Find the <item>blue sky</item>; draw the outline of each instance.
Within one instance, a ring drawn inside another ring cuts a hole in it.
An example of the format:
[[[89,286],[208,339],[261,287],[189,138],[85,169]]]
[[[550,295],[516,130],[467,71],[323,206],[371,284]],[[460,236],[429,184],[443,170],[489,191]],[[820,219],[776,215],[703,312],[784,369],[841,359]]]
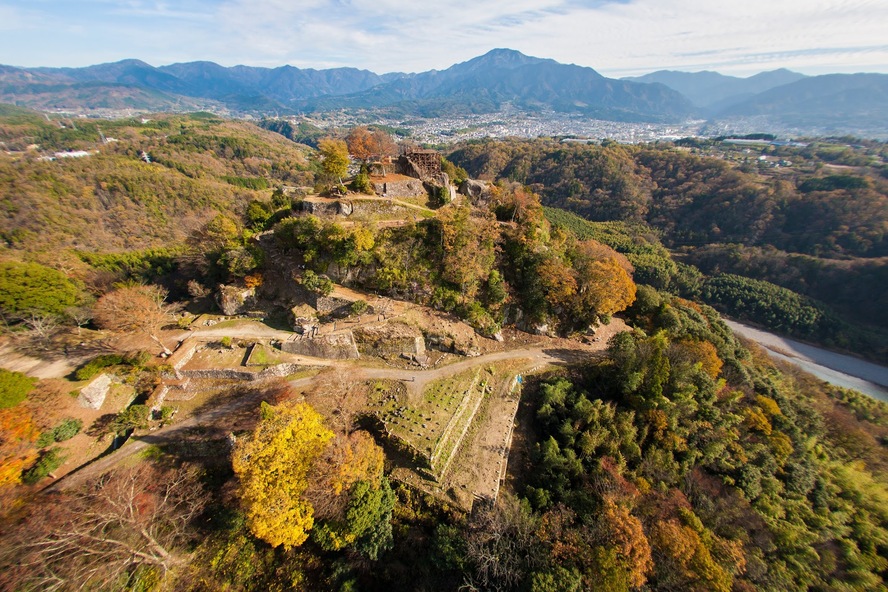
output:
[[[591,67],[608,76],[636,75],[660,69],[711,70],[742,76],[782,66],[809,74],[868,71],[888,73],[888,0],[509,0],[451,0],[434,2],[405,0],[0,0],[0,63],[21,66],[81,66],[135,57],[154,65],[207,59],[226,66],[239,64],[274,67],[282,65],[321,68],[348,66],[382,72],[442,69],[502,46],[528,54]]]

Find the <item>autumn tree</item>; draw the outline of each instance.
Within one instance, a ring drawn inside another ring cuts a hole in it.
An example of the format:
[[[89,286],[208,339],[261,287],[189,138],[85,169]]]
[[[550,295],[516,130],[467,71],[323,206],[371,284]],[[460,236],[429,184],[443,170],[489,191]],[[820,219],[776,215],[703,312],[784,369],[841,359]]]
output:
[[[366,162],[373,156],[377,154],[373,134],[366,126],[356,126],[350,131],[346,139],[348,151],[353,156]]]
[[[22,471],[36,459],[37,453],[35,442],[39,435],[39,430],[33,420],[31,413],[21,405],[17,407],[0,409],[0,492],[7,486],[20,483]]]
[[[127,583],[128,588],[140,589],[140,578],[157,581],[173,568],[186,563],[188,544],[194,535],[192,520],[204,509],[206,498],[195,470],[185,467],[178,469],[162,469],[146,463],[132,468],[115,472],[72,494],[60,495],[44,503],[27,519],[18,525],[7,539],[3,551],[0,587],[48,590],[101,589],[111,582]]]
[[[595,550],[596,572],[592,589],[617,589],[612,585],[617,582],[623,583],[629,588],[638,588],[644,585],[654,566],[651,557],[651,548],[639,519],[631,514],[626,506],[611,499],[605,499],[603,510],[599,516],[592,537],[598,544]]]
[[[119,288],[102,296],[94,306],[94,320],[102,328],[117,332],[142,333],[148,336],[164,349],[165,354],[171,353],[157,335],[170,316],[179,307],[166,303],[167,290],[154,285],[133,285]]]
[[[349,153],[359,159],[367,163],[375,157],[380,157],[391,156],[397,154],[397,146],[392,139],[390,135],[382,130],[371,130],[364,126],[357,126],[351,130],[346,140]]]
[[[329,180],[336,179],[341,186],[343,178],[347,173],[349,161],[348,155],[349,153],[347,144],[342,140],[330,138],[326,138],[319,141],[318,147],[321,158],[321,169],[325,177]]]
[[[572,265],[577,284],[577,297],[573,302],[573,312],[585,318],[608,317],[626,308],[635,301],[636,287],[630,275],[632,267],[626,259],[605,245],[592,240],[579,242],[571,251]]]
[[[378,489],[383,473],[384,456],[382,450],[374,441],[371,435],[364,431],[357,431],[350,434],[338,434],[332,439],[330,444],[312,465],[309,476],[309,485],[306,491],[306,497],[314,508],[316,517],[327,519],[343,519],[348,499],[348,493],[358,482],[368,482]]]
[[[458,286],[463,297],[469,299],[474,296],[481,281],[487,279],[495,261],[495,242],[496,230],[495,223],[489,216],[475,216],[471,207],[465,205],[452,207],[439,214],[437,219],[441,238],[441,274],[443,279]]]
[[[305,496],[309,483],[308,477],[313,464],[324,451],[333,437],[333,433],[323,425],[323,419],[310,405],[303,403],[283,403],[275,407],[263,403],[261,420],[252,433],[238,441],[233,454],[233,468],[240,481],[240,498],[246,514],[248,526],[254,535],[274,546],[283,546],[288,549],[303,544],[314,524],[314,509]]]

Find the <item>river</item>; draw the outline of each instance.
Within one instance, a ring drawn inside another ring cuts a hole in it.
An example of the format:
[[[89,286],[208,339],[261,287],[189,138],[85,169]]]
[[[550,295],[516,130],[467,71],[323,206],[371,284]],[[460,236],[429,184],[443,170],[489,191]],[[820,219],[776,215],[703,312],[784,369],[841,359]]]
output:
[[[759,344],[773,357],[793,364],[825,381],[835,385],[856,390],[888,403],[888,368],[850,356],[836,353],[772,334],[737,322],[725,319],[726,324],[736,333]]]

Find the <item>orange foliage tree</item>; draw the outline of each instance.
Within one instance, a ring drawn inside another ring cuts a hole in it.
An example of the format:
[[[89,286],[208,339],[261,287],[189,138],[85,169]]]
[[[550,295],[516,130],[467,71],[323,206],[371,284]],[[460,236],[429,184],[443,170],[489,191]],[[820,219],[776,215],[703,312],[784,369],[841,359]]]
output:
[[[170,315],[179,307],[165,303],[167,291],[155,285],[136,285],[119,288],[102,296],[94,305],[94,320],[100,327],[114,331],[137,333],[144,333],[164,349],[165,354],[171,353],[157,336],[163,325],[169,321]]]
[[[0,488],[20,483],[22,470],[34,461],[37,455],[34,444],[40,432],[27,409],[20,406],[14,408],[0,409]]]

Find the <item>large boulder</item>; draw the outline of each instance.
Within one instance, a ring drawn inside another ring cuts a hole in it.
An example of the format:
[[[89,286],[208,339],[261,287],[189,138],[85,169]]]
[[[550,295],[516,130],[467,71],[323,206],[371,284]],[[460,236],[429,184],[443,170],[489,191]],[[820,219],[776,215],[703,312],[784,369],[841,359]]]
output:
[[[88,385],[82,389],[78,397],[78,404],[82,407],[96,410],[100,409],[110,389],[112,382],[111,376],[103,373],[96,378]]]
[[[490,198],[490,191],[487,185],[480,181],[470,179],[466,179],[459,187],[459,193],[469,197],[473,204]]]

